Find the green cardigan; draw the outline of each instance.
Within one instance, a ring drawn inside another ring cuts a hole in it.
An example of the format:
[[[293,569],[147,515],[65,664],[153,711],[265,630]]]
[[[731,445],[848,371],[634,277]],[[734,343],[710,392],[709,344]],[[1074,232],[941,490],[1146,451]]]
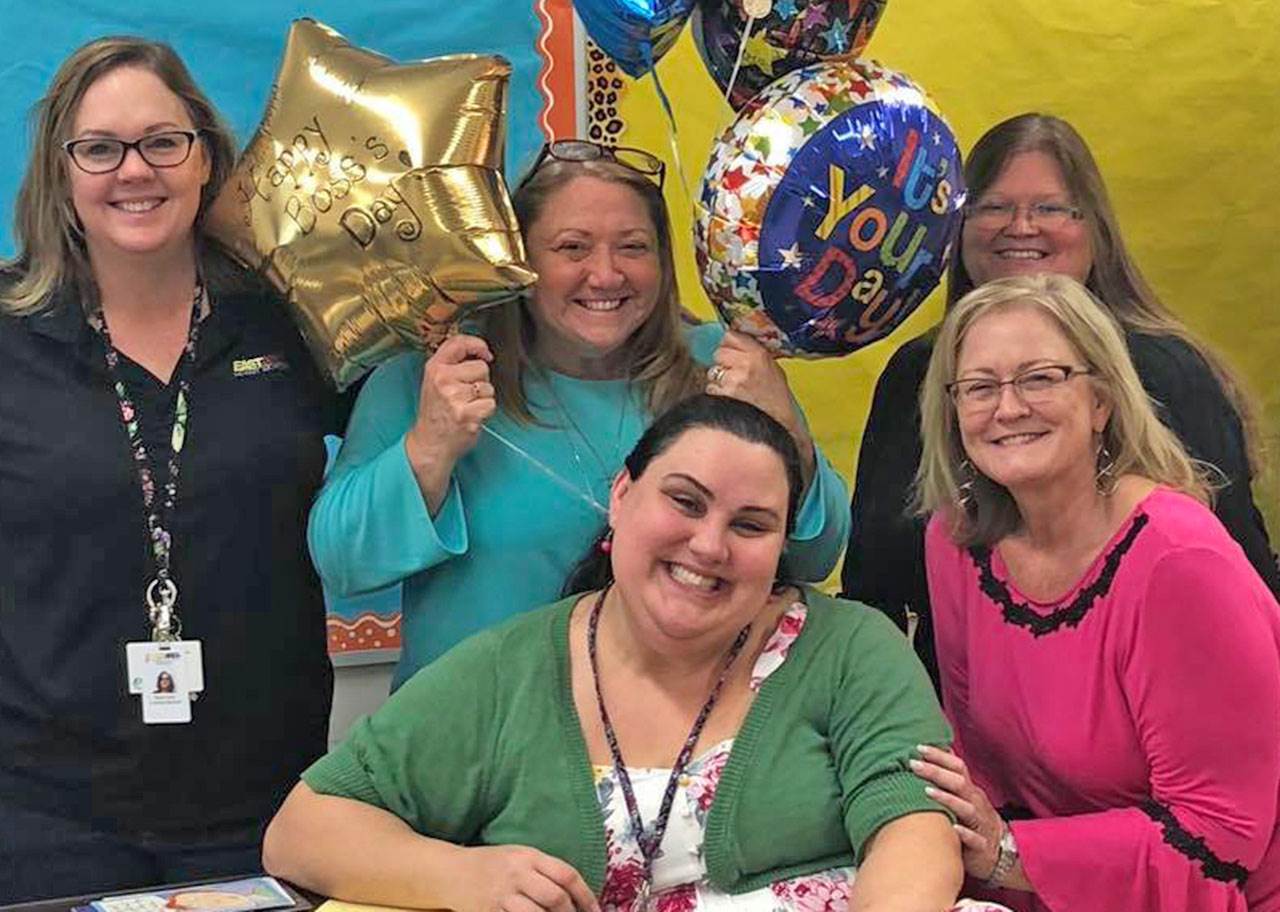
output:
[[[605,877],[606,851],[603,821],[569,678],[568,622],[575,599],[569,598],[476,635],[419,671],[373,715],[360,721],[343,743],[308,769],[302,777],[315,792],[360,800],[395,813],[419,833],[463,845],[519,844],[533,847],[570,863],[598,894]],[[924,794],[924,784],[905,765],[917,743],[946,744],[951,737],[924,671],[903,636],[878,611],[805,590],[808,620],[782,665],[763,683],[735,739],[706,822],[704,852],[709,881],[721,890],[738,894],[783,879],[856,862],[867,839],[886,823],[912,812],[944,810]]]

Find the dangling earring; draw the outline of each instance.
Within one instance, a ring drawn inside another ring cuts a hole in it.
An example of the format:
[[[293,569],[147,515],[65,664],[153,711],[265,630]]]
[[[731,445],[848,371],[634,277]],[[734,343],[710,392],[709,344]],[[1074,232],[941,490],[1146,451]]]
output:
[[[612,527],[608,527],[603,537],[599,540],[598,547],[600,552],[606,555],[610,554],[612,550],[613,538],[614,531]]]
[[[1116,460],[1109,450],[1104,440],[1100,440],[1096,461],[1095,486],[1099,494],[1103,496],[1110,496],[1115,493],[1119,480],[1116,474]]]
[[[970,513],[975,511],[977,507],[977,501],[975,493],[975,487],[977,479],[976,471],[969,460],[965,457],[959,465],[960,483],[958,487],[958,504],[965,513]]]

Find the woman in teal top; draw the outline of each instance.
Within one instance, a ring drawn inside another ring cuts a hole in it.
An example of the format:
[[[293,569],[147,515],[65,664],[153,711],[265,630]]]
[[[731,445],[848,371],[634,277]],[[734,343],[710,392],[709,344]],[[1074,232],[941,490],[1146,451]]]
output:
[[[760,410],[737,399],[703,395],[687,399],[657,419],[632,451],[609,492],[609,529],[574,578],[601,586],[474,636],[417,674],[340,746],[308,770],[267,831],[263,862],[270,872],[328,896],[391,906],[464,910],[642,912],[731,906],[740,912],[825,908],[829,912],[941,912],[954,902],[962,877],[958,840],[948,817],[908,769],[918,744],[946,744],[949,734],[922,668],[892,624],[873,610],[776,583],[786,536],[796,516],[804,482],[792,435]]]
[[[688,326],[680,318],[669,223],[661,191],[662,164],[646,153],[573,141],[550,144],[513,197],[531,261],[540,278],[529,300],[491,312],[476,335],[459,334],[430,357],[406,354],[375,370],[359,397],[342,449],[311,515],[309,537],[313,558],[329,591],[345,597],[403,581],[403,651],[393,686],[470,634],[555,598],[568,570],[603,525],[608,486],[651,416],[702,388],[761,406],[793,434],[805,464],[806,493],[788,549],[788,566],[795,579],[821,581],[834,567],[847,533],[846,487],[813,443],[779,366],[754,341],[714,325]]]

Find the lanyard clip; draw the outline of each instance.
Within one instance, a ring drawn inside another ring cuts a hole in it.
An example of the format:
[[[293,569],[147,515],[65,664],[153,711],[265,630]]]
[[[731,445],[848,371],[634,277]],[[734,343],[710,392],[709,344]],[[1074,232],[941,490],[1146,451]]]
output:
[[[176,584],[166,576],[154,578],[148,585],[145,594],[150,622],[152,626],[152,640],[156,642],[173,641],[180,638],[181,625],[176,616],[175,608],[178,592]]]

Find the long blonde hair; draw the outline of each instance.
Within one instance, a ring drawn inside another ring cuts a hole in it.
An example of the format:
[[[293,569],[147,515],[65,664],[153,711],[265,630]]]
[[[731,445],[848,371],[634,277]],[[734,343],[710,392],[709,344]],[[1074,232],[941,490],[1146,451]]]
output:
[[[1099,167],[1082,136],[1066,120],[1050,115],[1032,112],[1018,115],[994,125],[977,142],[965,160],[964,173],[970,201],[980,201],[1014,156],[1028,152],[1040,152],[1055,160],[1073,204],[1083,212],[1092,252],[1092,265],[1085,285],[1127,331],[1176,337],[1188,345],[1205,361],[1240,418],[1244,430],[1248,458],[1255,473],[1261,469],[1263,462],[1256,435],[1255,409],[1246,390],[1223,360],[1191,334],[1186,325],[1162,303],[1127,249]],[[974,282],[964,265],[962,234],[950,262],[947,303],[949,307],[974,289]]]
[[[513,194],[513,207],[526,238],[551,196],[577,177],[587,176],[628,187],[641,198],[656,232],[660,274],[657,301],[652,313],[626,343],[629,357],[625,378],[641,386],[649,412],[656,415],[687,396],[703,390],[704,376],[684,341],[669,218],[660,189],[646,175],[607,159],[568,162],[551,159],[526,177]],[[518,421],[534,424],[523,382],[526,371],[537,368],[532,356],[536,330],[525,299],[514,305],[494,309],[487,318],[483,331],[495,355],[491,370],[499,407]]]
[[[67,159],[61,144],[71,138],[71,130],[83,95],[103,74],[122,66],[140,67],[154,73],[184,104],[204,146],[210,165],[210,178],[202,190],[196,221],[197,235],[203,217],[234,164],[235,144],[231,133],[172,48],[162,43],[129,36],[99,38],[82,46],[62,62],[47,91],[34,108],[32,153],[15,204],[14,232],[18,256],[0,266],[16,274],[16,279],[0,296],[0,310],[13,314],[31,314],[47,306],[55,290],[65,285],[77,285],[86,299],[97,293],[82,231],[72,203]]]
[[[941,326],[921,391],[922,460],[916,477],[914,508],[923,515],[942,510],[953,518],[952,537],[962,545],[990,545],[1021,528],[1023,520],[1009,490],[964,464],[967,459],[961,440],[954,401],[946,386],[955,379],[960,349],[969,328],[984,315],[1016,308],[1029,308],[1050,317],[1090,370],[1088,381],[1112,409],[1100,443],[1113,460],[1110,471],[1117,477],[1130,473],[1141,476],[1209,503],[1211,485],[1204,469],[1193,462],[1175,435],[1160,421],[1138,377],[1117,321],[1085,287],[1068,276],[1046,274],[996,279],[967,294],[951,308]]]

